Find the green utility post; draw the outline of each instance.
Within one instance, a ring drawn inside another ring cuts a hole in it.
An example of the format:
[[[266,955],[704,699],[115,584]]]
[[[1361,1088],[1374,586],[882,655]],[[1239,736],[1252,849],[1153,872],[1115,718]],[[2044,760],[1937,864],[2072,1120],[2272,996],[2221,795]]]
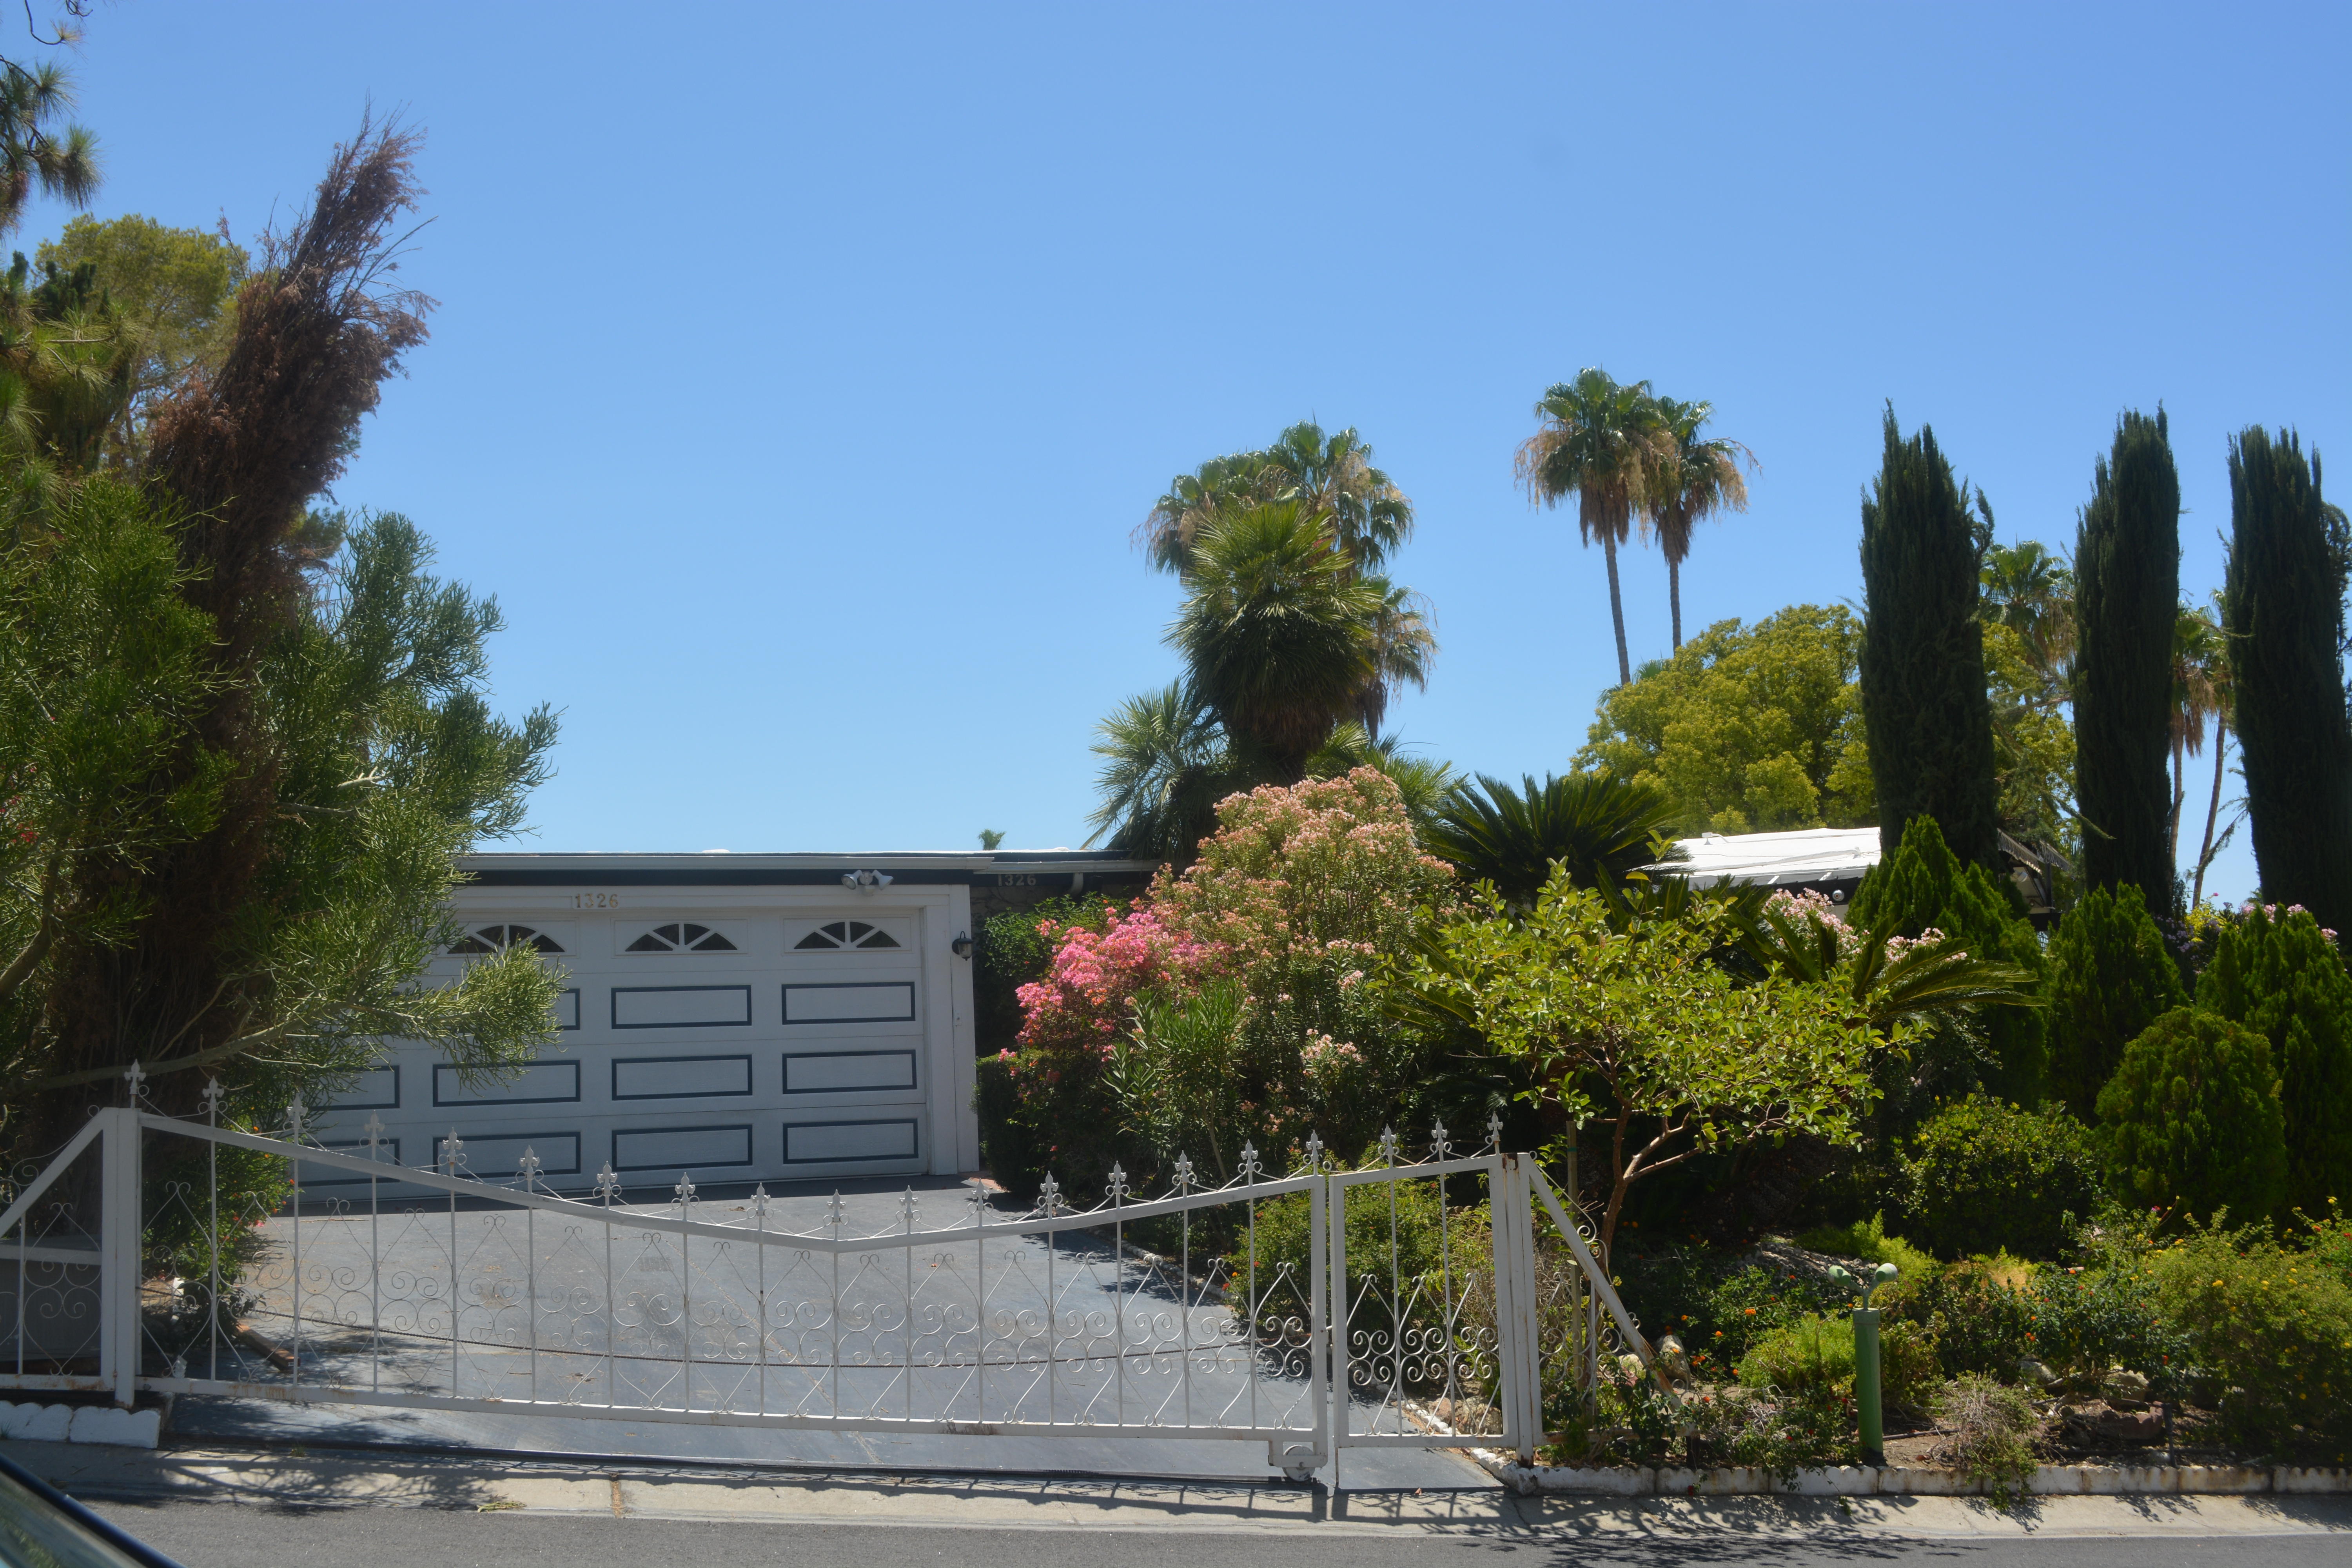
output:
[[[1884,1426],[1878,1311],[1869,1304],[1872,1291],[1898,1277],[1895,1265],[1883,1263],[1859,1280],[1842,1267],[1832,1267],[1829,1276],[1832,1281],[1849,1287],[1859,1286],[1863,1299],[1853,1313],[1855,1351],[1855,1390],[1862,1459],[1866,1465],[1884,1466]]]

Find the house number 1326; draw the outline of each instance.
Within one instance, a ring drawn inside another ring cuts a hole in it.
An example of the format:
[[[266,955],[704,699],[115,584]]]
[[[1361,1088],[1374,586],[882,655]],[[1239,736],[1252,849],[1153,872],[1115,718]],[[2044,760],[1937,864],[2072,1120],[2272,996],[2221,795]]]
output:
[[[618,895],[601,892],[574,894],[574,905],[575,909],[599,909],[620,908],[621,900]]]

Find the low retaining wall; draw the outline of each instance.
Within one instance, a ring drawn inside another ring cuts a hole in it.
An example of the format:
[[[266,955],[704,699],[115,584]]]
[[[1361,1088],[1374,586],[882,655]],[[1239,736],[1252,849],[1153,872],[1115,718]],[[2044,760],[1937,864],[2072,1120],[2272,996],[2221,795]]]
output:
[[[1481,1448],[1471,1456],[1506,1486],[1524,1495],[1549,1492],[1607,1496],[1717,1496],[1774,1494],[1807,1496],[1982,1496],[1989,1488],[1966,1482],[1950,1470],[1896,1467],[1842,1467],[1801,1470],[1792,1484],[1781,1486],[1768,1470],[1731,1466],[1704,1469],[1628,1468],[1584,1468],[1521,1465],[1511,1455]],[[2059,1465],[2036,1467],[2027,1489],[2034,1495],[2200,1494],[2210,1495],[2343,1493],[2352,1490],[2352,1469],[2291,1467]]]
[[[0,1439],[76,1443],[152,1448],[160,1445],[161,1409],[125,1410],[110,1405],[78,1405],[0,1403]]]

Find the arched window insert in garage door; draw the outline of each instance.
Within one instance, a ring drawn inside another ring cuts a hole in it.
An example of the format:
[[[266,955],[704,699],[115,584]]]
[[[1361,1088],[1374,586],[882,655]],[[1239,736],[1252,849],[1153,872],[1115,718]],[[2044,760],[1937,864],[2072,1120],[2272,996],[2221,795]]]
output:
[[[736,945],[722,934],[702,925],[680,922],[656,927],[629,943],[625,951],[631,952],[737,952]]]
[[[809,932],[794,944],[796,950],[814,950],[855,948],[870,950],[899,947],[900,943],[887,932],[868,923],[856,921],[840,921],[819,926]]]
[[[510,946],[528,945],[543,953],[560,953],[564,951],[553,939],[529,927],[518,925],[492,925],[480,928],[447,950],[450,954],[478,955],[494,953]]]

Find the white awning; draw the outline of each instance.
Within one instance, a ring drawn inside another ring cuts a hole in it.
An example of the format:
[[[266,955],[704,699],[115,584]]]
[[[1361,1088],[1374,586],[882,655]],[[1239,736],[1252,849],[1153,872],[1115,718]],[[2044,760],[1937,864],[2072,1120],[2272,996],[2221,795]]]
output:
[[[1730,836],[1711,833],[1675,841],[1686,858],[1643,867],[1647,872],[1684,878],[1700,888],[1726,882],[1747,885],[1777,886],[1856,880],[1880,859],[1880,830],[1876,826],[1849,829],[1826,828]]]

